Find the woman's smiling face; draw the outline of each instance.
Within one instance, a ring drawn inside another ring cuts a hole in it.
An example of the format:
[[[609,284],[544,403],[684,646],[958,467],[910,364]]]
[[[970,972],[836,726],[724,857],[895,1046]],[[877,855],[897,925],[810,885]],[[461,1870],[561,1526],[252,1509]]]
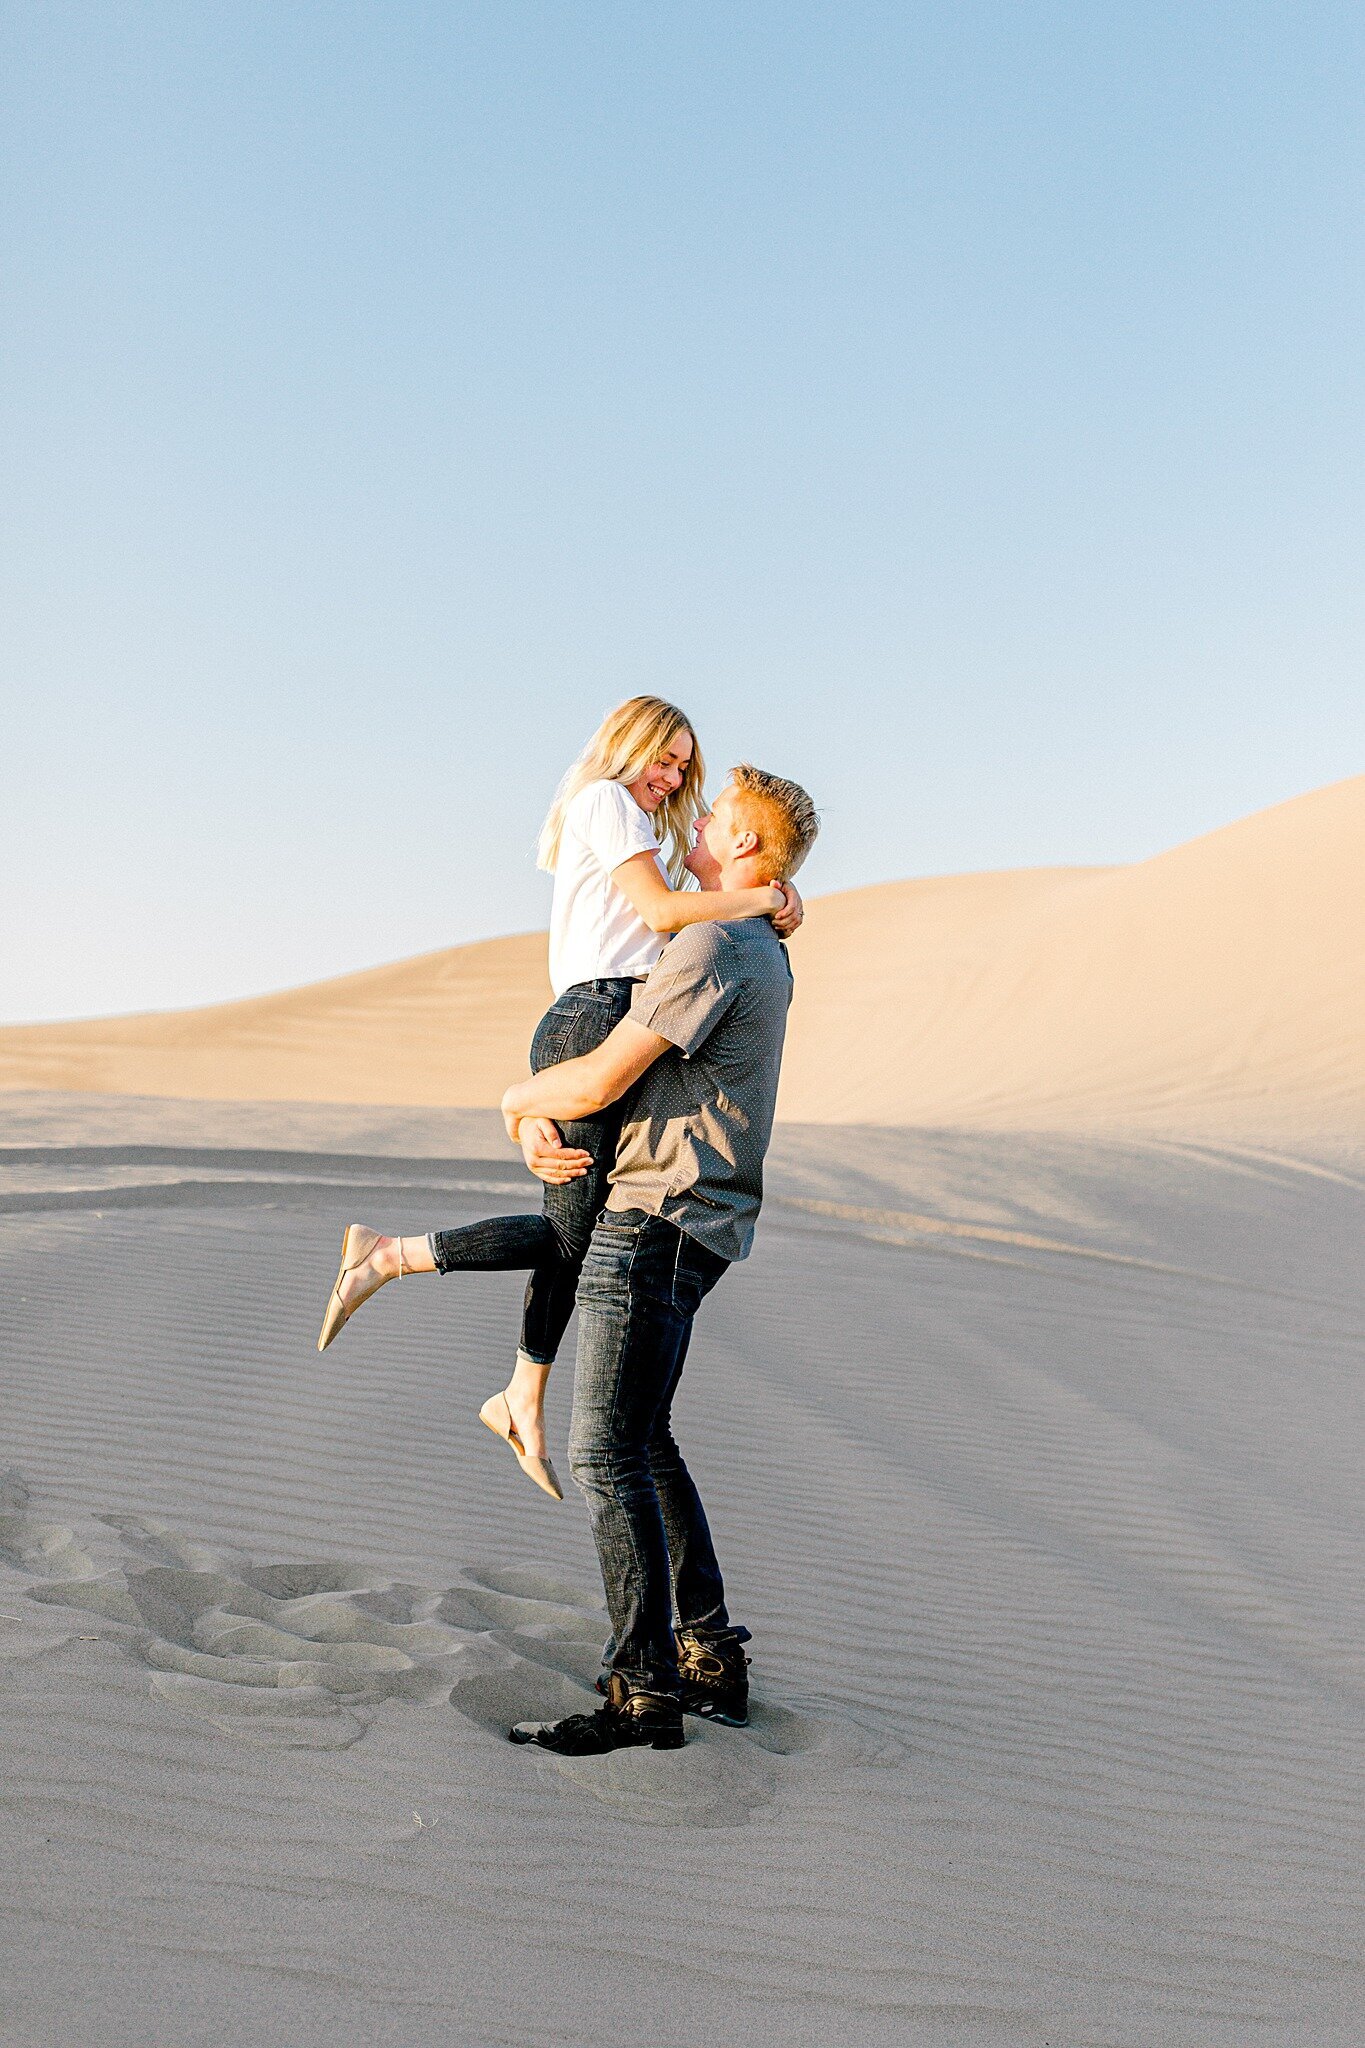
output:
[[[684,730],[677,734],[659,758],[648,767],[637,779],[627,785],[629,792],[642,810],[651,814],[680,788],[693,754],[693,740],[690,733]]]

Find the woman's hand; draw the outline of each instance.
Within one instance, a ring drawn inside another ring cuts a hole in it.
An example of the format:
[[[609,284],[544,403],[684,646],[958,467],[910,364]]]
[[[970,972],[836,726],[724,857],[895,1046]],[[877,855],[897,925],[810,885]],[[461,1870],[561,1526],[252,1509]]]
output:
[[[525,1161],[530,1171],[548,1185],[563,1185],[586,1174],[592,1163],[592,1155],[584,1150],[565,1147],[557,1126],[550,1118],[528,1117],[520,1120],[518,1139]]]
[[[794,884],[788,882],[772,886],[783,894],[783,906],[772,917],[773,926],[781,939],[787,939],[799,928],[804,918],[804,907],[802,899]]]

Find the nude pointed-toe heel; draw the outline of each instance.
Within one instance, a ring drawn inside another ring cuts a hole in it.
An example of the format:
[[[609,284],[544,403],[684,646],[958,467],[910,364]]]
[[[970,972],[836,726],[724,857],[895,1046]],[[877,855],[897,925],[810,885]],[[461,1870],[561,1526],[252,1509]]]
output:
[[[485,1402],[479,1411],[479,1418],[486,1426],[510,1446],[526,1476],[555,1500],[562,1501],[564,1496],[551,1461],[526,1452],[513,1421],[505,1394],[498,1393]]]
[[[343,1304],[340,1289],[346,1274],[364,1262],[382,1234],[363,1226],[351,1224],[344,1231],[341,1263],[324,1316],[317,1344],[318,1352],[325,1351],[357,1309],[385,1284],[385,1278],[380,1278],[374,1286],[348,1304]]]

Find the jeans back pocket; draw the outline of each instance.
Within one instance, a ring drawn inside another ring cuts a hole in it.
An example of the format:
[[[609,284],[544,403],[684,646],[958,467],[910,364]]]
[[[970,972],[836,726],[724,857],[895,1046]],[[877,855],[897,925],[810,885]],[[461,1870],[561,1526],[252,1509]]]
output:
[[[567,992],[555,1002],[542,1018],[533,1037],[530,1054],[531,1071],[535,1073],[596,1050],[609,1034],[626,1010],[606,994],[599,995],[586,990],[581,993]]]

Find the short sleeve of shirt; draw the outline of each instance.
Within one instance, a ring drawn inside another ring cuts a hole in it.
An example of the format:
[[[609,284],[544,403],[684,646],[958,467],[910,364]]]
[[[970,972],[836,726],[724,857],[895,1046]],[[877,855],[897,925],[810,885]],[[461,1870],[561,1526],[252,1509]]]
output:
[[[567,818],[606,874],[642,851],[657,855],[660,847],[648,817],[621,784],[605,781],[590,784],[572,801]]]
[[[738,995],[740,984],[727,957],[729,948],[720,926],[714,924],[687,926],[669,944],[632,1001],[630,1015],[635,1022],[665,1038],[687,1055],[696,1051],[717,1027]]]

